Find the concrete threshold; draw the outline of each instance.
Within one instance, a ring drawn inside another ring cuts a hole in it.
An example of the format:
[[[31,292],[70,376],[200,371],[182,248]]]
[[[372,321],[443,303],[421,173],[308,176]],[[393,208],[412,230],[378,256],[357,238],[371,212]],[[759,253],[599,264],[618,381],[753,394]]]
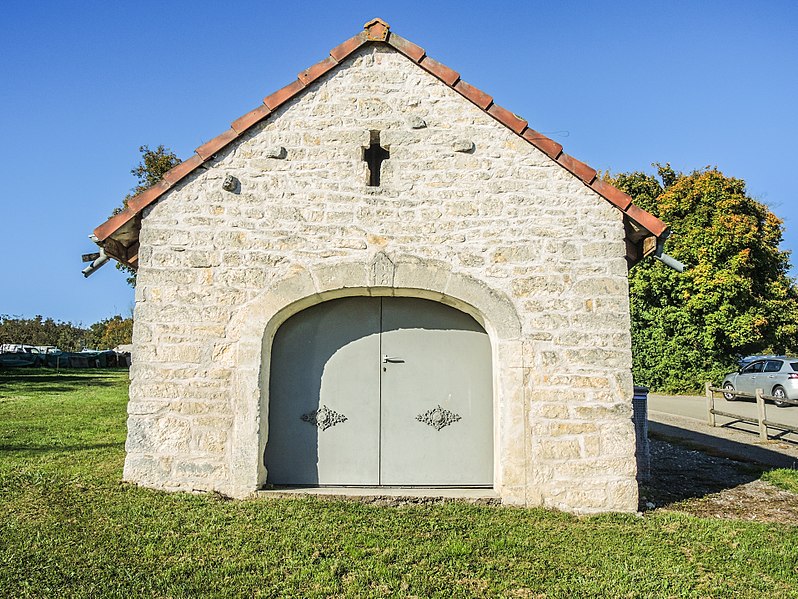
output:
[[[273,498],[295,498],[307,496],[333,500],[347,500],[380,505],[424,504],[434,503],[459,502],[483,505],[499,505],[501,500],[496,490],[485,488],[461,488],[379,487],[283,487],[285,488],[262,489],[257,492],[258,497]]]

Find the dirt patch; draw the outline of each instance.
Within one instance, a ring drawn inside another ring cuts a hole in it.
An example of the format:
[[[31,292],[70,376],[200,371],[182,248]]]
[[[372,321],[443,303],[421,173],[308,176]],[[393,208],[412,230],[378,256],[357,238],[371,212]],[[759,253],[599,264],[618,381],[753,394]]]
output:
[[[760,479],[762,471],[759,467],[727,458],[710,455],[702,451],[659,439],[650,439],[652,479],[640,486],[640,511],[663,510],[676,511],[704,517],[730,518],[756,521],[798,524],[798,495],[778,488]]]

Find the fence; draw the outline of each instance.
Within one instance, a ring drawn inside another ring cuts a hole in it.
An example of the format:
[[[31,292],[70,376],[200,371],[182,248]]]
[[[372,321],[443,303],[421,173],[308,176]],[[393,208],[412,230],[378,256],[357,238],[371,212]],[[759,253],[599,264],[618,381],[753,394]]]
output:
[[[759,432],[760,439],[769,440],[768,428],[776,429],[789,432],[798,433],[798,428],[785,424],[767,420],[766,401],[777,401],[791,405],[798,405],[798,401],[780,397],[778,398],[768,395],[764,395],[763,389],[757,389],[754,396],[745,393],[714,387],[708,382],[705,385],[708,424],[713,427],[717,426],[715,416],[722,416],[757,425]],[[715,393],[744,398],[755,399],[757,406],[757,419],[715,409]]]

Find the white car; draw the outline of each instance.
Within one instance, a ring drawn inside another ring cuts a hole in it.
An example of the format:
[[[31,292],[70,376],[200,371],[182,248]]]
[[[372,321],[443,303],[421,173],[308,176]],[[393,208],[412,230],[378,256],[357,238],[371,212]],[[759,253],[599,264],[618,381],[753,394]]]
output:
[[[722,384],[723,390],[734,391],[754,397],[757,389],[762,389],[764,394],[776,398],[774,404],[781,408],[791,404],[781,400],[798,400],[798,358],[785,356],[763,356],[744,364],[738,372],[726,375]],[[730,401],[738,397],[730,393],[724,393],[724,398]]]

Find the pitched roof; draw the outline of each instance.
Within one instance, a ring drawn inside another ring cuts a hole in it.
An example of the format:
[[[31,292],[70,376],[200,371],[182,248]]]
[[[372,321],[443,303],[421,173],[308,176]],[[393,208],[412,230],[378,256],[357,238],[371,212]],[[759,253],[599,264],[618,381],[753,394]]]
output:
[[[197,148],[194,155],[168,171],[161,181],[129,200],[126,209],[110,218],[94,230],[95,241],[112,257],[133,267],[137,266],[138,250],[138,234],[142,210],[155,202],[170,189],[258,123],[266,119],[276,110],[366,44],[385,43],[431,74],[544,153],[613,205],[623,213],[626,233],[627,257],[630,266],[654,251],[657,239],[668,235],[668,226],[657,218],[633,204],[631,197],[598,177],[596,170],[564,152],[560,144],[529,127],[526,120],[495,103],[490,95],[461,79],[459,73],[428,56],[423,48],[391,31],[389,25],[377,17],[366,23],[361,32],[332,49],[328,57],[301,72],[293,82],[265,97],[260,105],[231,123],[231,128]]]

